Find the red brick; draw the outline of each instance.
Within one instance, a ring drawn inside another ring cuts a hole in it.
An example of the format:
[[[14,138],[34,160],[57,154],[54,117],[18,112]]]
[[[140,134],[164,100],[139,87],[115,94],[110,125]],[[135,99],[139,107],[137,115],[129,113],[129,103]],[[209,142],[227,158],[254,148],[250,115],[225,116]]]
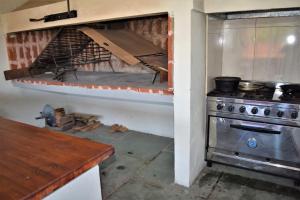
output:
[[[168,20],[168,87],[171,88],[173,87],[173,70],[174,64],[173,66],[174,56],[174,43],[173,26],[173,18],[169,17]]]
[[[32,56],[31,55],[31,49],[29,47],[25,47],[25,53],[26,57],[24,57],[28,60],[31,60]]]
[[[26,68],[26,64],[22,62],[21,64],[21,68]]]
[[[8,55],[9,61],[16,61],[17,59],[17,55],[16,48],[14,47],[8,47]]]
[[[17,42],[18,44],[22,44],[23,42],[23,40],[22,33],[17,33],[16,36]]]
[[[13,44],[17,41],[16,40],[15,34],[8,34],[6,38],[7,45],[8,44]]]
[[[149,93],[149,89],[145,88],[139,88],[139,92],[144,93]]]
[[[20,47],[19,48],[19,54],[21,59],[25,58],[24,57],[24,51],[22,46]]]
[[[27,60],[27,66],[29,66],[33,63],[32,62],[31,60]]]
[[[33,53],[33,57],[34,59],[38,57],[38,50],[36,45],[33,45],[32,47]]]
[[[175,93],[173,91],[163,90],[164,95],[173,95]]]
[[[12,69],[17,69],[18,67],[19,66],[15,64],[11,64],[10,67]]]
[[[43,31],[38,31],[38,37],[39,41],[43,40],[44,34],[43,36]]]
[[[25,32],[23,33],[24,41],[23,39],[24,43],[28,43],[29,41],[29,37],[30,33],[29,32]]]
[[[31,31],[30,33],[32,38],[32,42],[34,42],[34,44],[37,40],[36,36],[36,32],[35,31]]]

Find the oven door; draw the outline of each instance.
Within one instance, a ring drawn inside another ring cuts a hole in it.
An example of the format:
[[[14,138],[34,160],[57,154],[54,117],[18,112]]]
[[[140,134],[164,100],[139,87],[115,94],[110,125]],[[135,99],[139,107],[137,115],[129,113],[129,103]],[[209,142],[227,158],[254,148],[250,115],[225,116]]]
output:
[[[269,163],[284,163],[284,165],[288,165],[300,167],[300,128],[296,127],[285,126],[241,120],[240,120],[209,116],[209,124],[208,159],[213,161],[213,155],[222,154],[226,155],[230,157],[240,159],[241,157],[250,158],[253,160],[265,161]]]

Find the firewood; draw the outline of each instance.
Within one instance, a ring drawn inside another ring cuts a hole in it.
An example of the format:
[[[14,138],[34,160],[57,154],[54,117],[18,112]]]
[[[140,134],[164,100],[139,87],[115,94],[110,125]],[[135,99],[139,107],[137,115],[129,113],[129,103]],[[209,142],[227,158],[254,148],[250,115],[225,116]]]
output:
[[[96,122],[96,123],[89,125],[88,125],[84,128],[80,130],[85,132],[86,131],[90,131],[95,129],[99,127],[100,127],[101,123],[100,122]]]
[[[128,131],[128,128],[122,125],[117,124],[113,124],[111,127],[111,132],[110,130],[111,133],[120,132],[124,133],[124,132]]]
[[[76,113],[72,113],[72,114],[74,117],[76,121],[78,121],[82,122],[86,124],[91,124],[92,122],[97,120],[98,118],[97,116],[85,114]]]
[[[101,122],[99,121],[94,121],[94,123],[87,125],[76,126],[72,128],[74,129],[71,130],[77,131],[81,131],[85,132],[86,131],[90,131],[100,127],[101,126]]]
[[[57,108],[56,110],[55,108],[55,112],[56,126],[58,127],[62,127],[64,123],[63,121],[62,123],[62,118],[66,115],[65,112],[64,108]]]
[[[75,125],[75,120],[73,116],[71,115],[64,115],[66,116],[62,116],[59,120],[59,122],[57,118],[56,121],[58,121],[57,124],[58,127],[62,127],[66,124],[73,123],[71,124]]]

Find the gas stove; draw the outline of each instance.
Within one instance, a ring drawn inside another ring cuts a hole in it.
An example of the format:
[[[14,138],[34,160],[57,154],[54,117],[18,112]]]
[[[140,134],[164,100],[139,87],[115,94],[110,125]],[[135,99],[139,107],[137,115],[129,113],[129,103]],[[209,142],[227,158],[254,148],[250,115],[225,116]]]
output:
[[[296,101],[293,99],[289,102],[290,99],[283,99],[282,94],[277,91],[273,91],[275,92],[262,94],[262,93],[257,94],[241,93],[227,95],[223,94],[219,94],[214,92],[209,93],[207,99],[208,110],[210,114],[219,115],[241,119],[255,120],[273,123],[276,122],[285,125],[300,125],[300,119],[299,115],[300,109],[300,102]]]
[[[254,92],[245,92],[239,91],[232,93],[225,93],[214,91],[208,93],[207,98],[207,143],[206,148],[207,150],[206,159],[209,165],[214,162],[225,164],[258,171],[282,176],[294,179],[300,182],[300,100],[297,96],[289,97],[284,96],[279,88],[275,89],[265,88]]]

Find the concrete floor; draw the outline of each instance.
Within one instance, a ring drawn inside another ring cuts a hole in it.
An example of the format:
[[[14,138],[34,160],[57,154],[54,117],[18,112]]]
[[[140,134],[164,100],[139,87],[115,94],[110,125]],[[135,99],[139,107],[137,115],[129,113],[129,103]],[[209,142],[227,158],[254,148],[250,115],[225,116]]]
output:
[[[105,200],[206,200],[295,200],[300,200],[300,189],[296,187],[292,187],[292,181],[290,180],[234,168],[215,164],[212,168],[205,168],[201,173],[193,185],[188,189],[177,185],[173,183],[174,177],[174,156],[173,139],[161,137],[130,131],[123,133],[109,133],[110,128],[105,126],[91,132],[87,132],[67,133],[83,138],[87,138],[95,141],[114,145],[116,152],[115,156],[102,164],[101,175],[103,198]]]
[[[89,84],[101,85],[120,86],[124,86],[137,87],[146,88],[165,89],[168,87],[166,82],[160,83],[159,75],[153,85],[152,82],[154,75],[153,73],[138,73],[140,74],[132,73],[122,73],[118,72],[114,73],[110,72],[88,72],[78,71],[77,73],[78,81],[73,74],[74,73],[68,72],[64,77],[64,82],[74,83]],[[33,77],[22,78],[25,80],[44,80],[53,81],[53,74],[43,74],[41,75],[36,75]]]

